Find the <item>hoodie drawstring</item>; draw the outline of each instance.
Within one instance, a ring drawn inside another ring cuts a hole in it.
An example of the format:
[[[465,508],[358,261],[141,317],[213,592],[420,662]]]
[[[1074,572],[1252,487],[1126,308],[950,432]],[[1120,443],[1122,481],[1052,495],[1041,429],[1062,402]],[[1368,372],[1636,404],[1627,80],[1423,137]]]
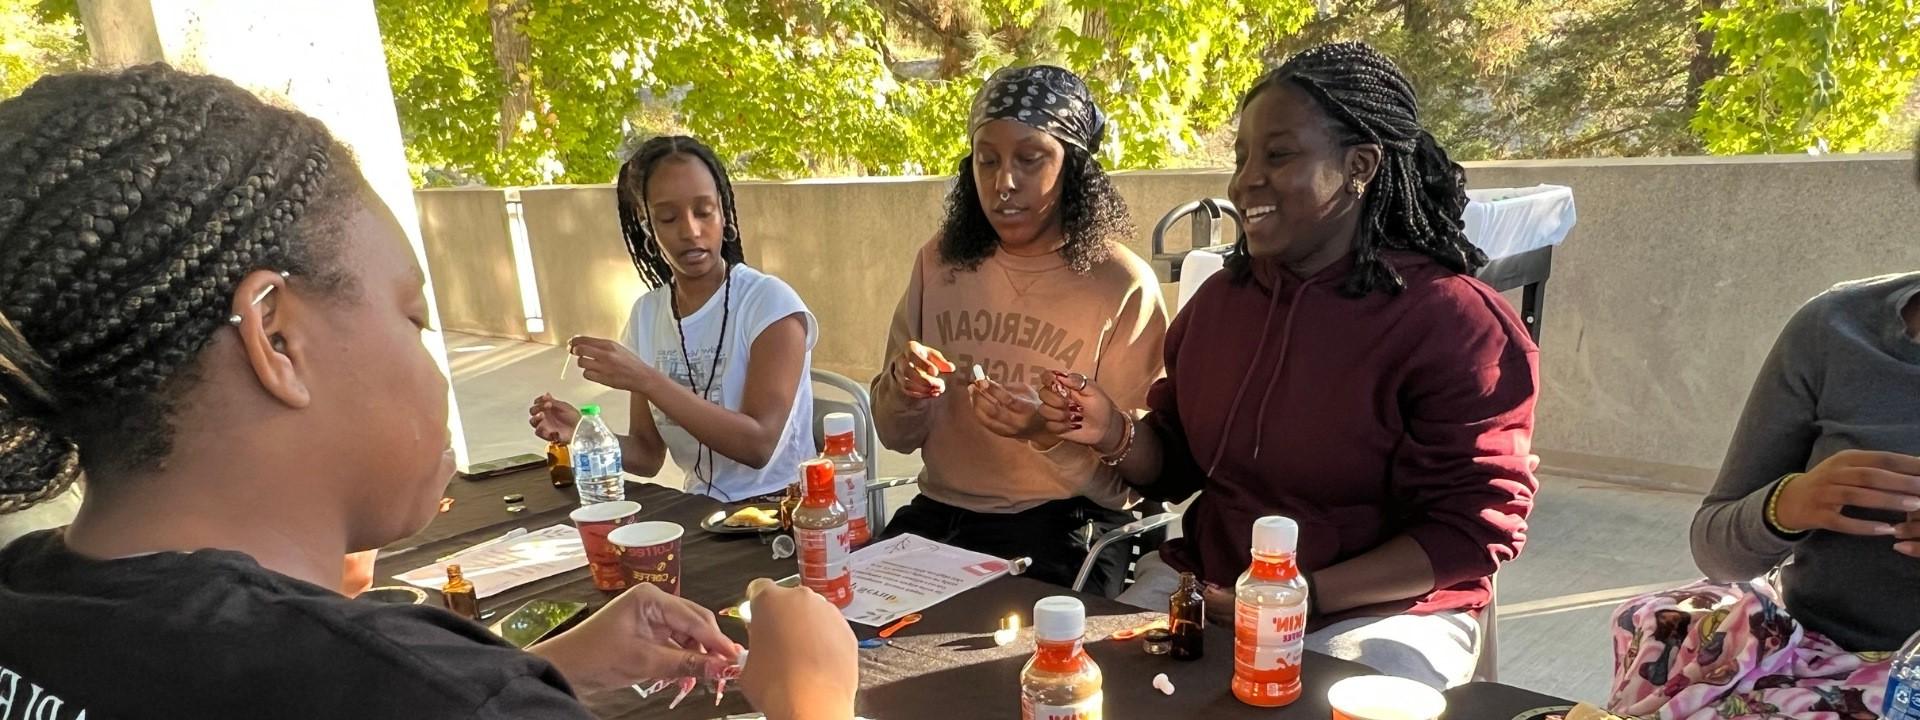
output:
[[[1258,368],[1270,335],[1271,323],[1281,294],[1276,281],[1267,314],[1261,329],[1261,340],[1237,389],[1213,456],[1207,470],[1207,477],[1213,477],[1223,457],[1231,435],[1231,431],[1249,382]],[[1273,376],[1263,394],[1256,421],[1256,441],[1253,459],[1259,458],[1267,410],[1274,387],[1279,384],[1286,359],[1294,324],[1294,320],[1307,288],[1315,282],[1308,278],[1294,291],[1278,351],[1279,356]]]

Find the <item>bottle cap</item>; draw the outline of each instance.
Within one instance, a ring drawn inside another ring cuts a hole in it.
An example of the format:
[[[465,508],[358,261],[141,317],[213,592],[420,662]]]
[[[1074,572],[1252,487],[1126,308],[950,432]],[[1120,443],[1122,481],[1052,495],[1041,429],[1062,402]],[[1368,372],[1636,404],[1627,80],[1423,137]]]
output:
[[[1068,596],[1051,596],[1037,601],[1034,611],[1034,626],[1036,637],[1039,641],[1059,642],[1079,640],[1085,635],[1085,608],[1081,600]]]
[[[806,496],[810,501],[817,498],[834,499],[836,494],[835,470],[832,462],[821,458],[816,458],[802,463],[801,469],[806,485]]]
[[[1297,548],[1299,529],[1296,521],[1282,516],[1265,516],[1255,521],[1252,533],[1252,552],[1264,554],[1288,554],[1296,552]]]
[[[824,434],[828,437],[832,437],[851,434],[855,432],[856,424],[854,416],[848,413],[835,412],[825,415],[823,421]]]
[[[599,416],[601,413],[601,408],[597,405],[585,405],[580,408],[580,411],[583,416]]]

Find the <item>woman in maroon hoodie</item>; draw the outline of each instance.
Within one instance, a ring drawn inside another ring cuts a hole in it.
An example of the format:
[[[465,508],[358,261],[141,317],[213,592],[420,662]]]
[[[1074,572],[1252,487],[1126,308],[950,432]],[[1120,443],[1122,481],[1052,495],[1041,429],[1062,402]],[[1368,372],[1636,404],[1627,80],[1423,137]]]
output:
[[[1364,44],[1344,43],[1308,49],[1261,80],[1242,100],[1230,197],[1245,216],[1244,232],[1225,272],[1203,285],[1171,325],[1165,344],[1166,375],[1149,393],[1150,412],[1138,420],[1116,410],[1098,385],[1076,375],[1059,375],[1047,413],[1063,437],[1090,447],[1145,496],[1178,501],[1204,490],[1185,515],[1185,534],[1142,562],[1138,582],[1121,599],[1161,609],[1183,570],[1209,584],[1209,608],[1232,613],[1231,586],[1249,563],[1251,525],[1260,515],[1282,514],[1300,522],[1299,566],[1311,576],[1309,648],[1442,687],[1466,682],[1474,665],[1478,640],[1473,615],[1490,601],[1490,576],[1521,550],[1536,484],[1530,445],[1537,380],[1537,349],[1503,297],[1470,275],[1488,261],[1463,235],[1464,173],[1420,124],[1413,89],[1392,62]]]

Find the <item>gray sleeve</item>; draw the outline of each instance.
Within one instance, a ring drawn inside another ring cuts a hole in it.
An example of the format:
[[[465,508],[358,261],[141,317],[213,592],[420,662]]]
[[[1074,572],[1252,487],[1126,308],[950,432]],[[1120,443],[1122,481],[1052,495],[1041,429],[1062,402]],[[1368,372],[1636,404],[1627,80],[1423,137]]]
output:
[[[1789,555],[1796,541],[1775,532],[1764,522],[1768,494],[1783,476],[1805,470],[1817,435],[1816,410],[1832,295],[1817,297],[1798,311],[1785,327],[1758,374],[1715,484],[1696,513],[1691,529],[1691,549],[1697,565],[1713,582],[1749,581],[1770,571]]]

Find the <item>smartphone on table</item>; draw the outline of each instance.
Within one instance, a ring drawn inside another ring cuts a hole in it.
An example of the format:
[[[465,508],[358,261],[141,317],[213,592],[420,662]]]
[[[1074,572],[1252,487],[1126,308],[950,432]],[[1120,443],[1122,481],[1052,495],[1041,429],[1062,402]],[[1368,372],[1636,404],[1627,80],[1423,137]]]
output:
[[[551,636],[570,628],[585,618],[588,606],[584,603],[535,599],[515,610],[491,626],[492,631],[515,646],[524,649]]]

